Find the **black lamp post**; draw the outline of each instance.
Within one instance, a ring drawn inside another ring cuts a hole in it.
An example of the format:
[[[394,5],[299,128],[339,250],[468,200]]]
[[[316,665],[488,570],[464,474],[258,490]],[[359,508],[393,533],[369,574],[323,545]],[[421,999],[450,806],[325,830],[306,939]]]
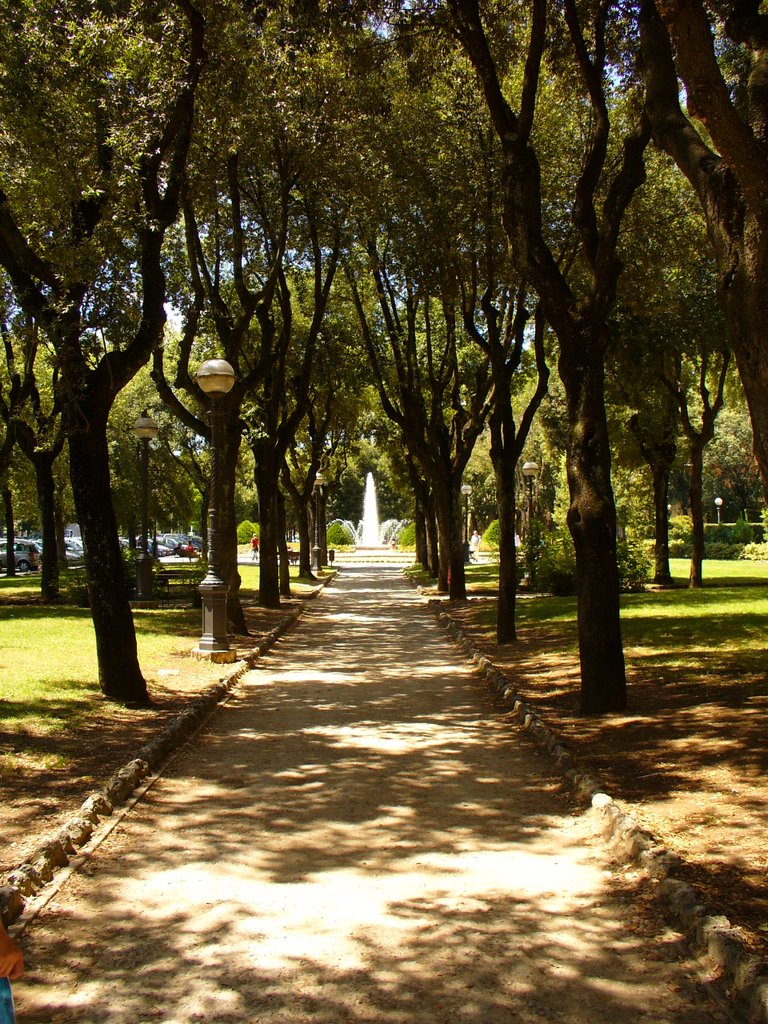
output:
[[[538,464],[534,461],[528,461],[523,464],[522,471],[527,482],[528,496],[528,505],[527,514],[529,531],[533,518],[533,494],[534,480],[539,470]]]
[[[469,564],[470,558],[469,531],[469,499],[472,489],[468,483],[461,486],[461,491],[465,498],[464,534],[464,562]]]
[[[153,561],[148,552],[148,486],[149,442],[157,435],[159,428],[157,422],[149,416],[145,409],[132,428],[141,443],[141,525],[140,548],[136,562],[136,601],[147,602],[153,600],[152,587],[152,567]]]
[[[723,503],[723,499],[720,497],[715,497],[714,502],[716,508],[717,520],[717,524],[720,525],[721,523],[721,511]]]
[[[315,498],[315,542],[313,550],[315,566],[316,571],[321,571],[321,559],[322,551],[320,543],[320,503],[324,478],[321,472],[317,472],[313,487],[313,491]]]
[[[227,634],[227,585],[221,576],[220,556],[219,519],[221,499],[220,460],[222,411],[218,408],[218,400],[230,391],[235,381],[235,373],[231,365],[224,359],[209,359],[200,366],[196,374],[196,380],[201,389],[211,400],[209,419],[211,431],[211,468],[208,543],[208,572],[198,588],[202,599],[202,632],[196,652],[219,656],[218,660],[225,660],[231,654]]]

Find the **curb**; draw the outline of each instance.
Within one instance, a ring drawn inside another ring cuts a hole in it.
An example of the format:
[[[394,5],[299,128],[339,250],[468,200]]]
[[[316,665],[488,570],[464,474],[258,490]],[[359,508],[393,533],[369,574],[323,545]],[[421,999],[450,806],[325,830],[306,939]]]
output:
[[[444,609],[443,602],[427,598],[427,606],[445,631],[485,678],[501,704],[517,719],[519,727],[529,734],[538,748],[549,756],[556,770],[582,805],[598,812],[604,836],[609,839],[625,863],[639,865],[657,884],[658,897],[669,917],[682,931],[689,948],[698,955],[708,955],[721,969],[728,996],[742,1008],[746,1007],[752,1020],[760,1024],[768,1024],[768,964],[748,951],[741,930],[732,926],[726,917],[709,915],[689,884],[673,876],[681,861],[666,850],[604,791],[598,781],[580,767],[571,751],[560,742],[533,706],[520,697],[507,675],[475,647],[463,630]]]
[[[301,617],[306,607],[306,601],[314,599],[335,576],[328,576],[305,600],[303,604],[283,617],[273,629],[266,633],[255,649],[226,675],[196,698],[156,737],[138,750],[135,757],[111,776],[102,788],[89,795],[71,819],[42,842],[25,862],[8,874],[0,887],[0,919],[7,927],[18,920],[32,900],[39,899],[56,874],[81,856],[80,851],[92,840],[100,825],[129,800],[134,791],[150,776],[159,774],[170,759],[205,722],[231,693],[242,676],[253,668],[258,658],[268,651]]]

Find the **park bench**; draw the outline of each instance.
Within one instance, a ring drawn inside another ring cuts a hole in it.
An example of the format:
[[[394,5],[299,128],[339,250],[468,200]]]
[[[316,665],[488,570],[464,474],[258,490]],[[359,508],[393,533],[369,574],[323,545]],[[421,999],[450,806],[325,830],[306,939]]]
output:
[[[160,592],[161,599],[165,604],[169,604],[173,601],[190,601],[194,603],[198,597],[199,579],[190,575],[187,569],[165,566],[156,569],[155,576],[156,585]]]

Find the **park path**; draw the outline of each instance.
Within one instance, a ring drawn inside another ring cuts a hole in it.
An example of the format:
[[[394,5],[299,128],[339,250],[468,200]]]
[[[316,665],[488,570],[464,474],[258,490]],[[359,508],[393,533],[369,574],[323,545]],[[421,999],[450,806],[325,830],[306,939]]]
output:
[[[571,814],[533,748],[494,710],[481,680],[471,672],[395,569],[348,568],[309,608],[299,625],[248,673],[235,693],[24,933],[28,976],[16,986],[19,1024],[188,1024],[192,1022],[272,1024],[507,1024],[615,1024],[620,1021],[686,1024],[724,1019],[666,945],[639,923],[583,817]]]

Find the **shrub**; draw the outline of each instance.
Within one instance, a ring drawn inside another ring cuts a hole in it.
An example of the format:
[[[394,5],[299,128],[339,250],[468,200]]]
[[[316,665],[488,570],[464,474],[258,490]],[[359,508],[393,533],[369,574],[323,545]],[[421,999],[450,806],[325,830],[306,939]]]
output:
[[[535,570],[537,587],[558,596],[573,595],[576,591],[576,558],[572,539],[567,528],[561,527],[542,536]],[[620,590],[625,591],[640,591],[651,577],[653,570],[653,560],[649,553],[647,545],[641,540],[617,541],[617,566]]]
[[[537,587],[558,596],[573,595],[576,591],[576,557],[572,539],[566,527],[559,527],[543,535],[535,562],[535,579]]]
[[[731,543],[743,545],[754,542],[756,538],[754,527],[741,516],[731,529]]]
[[[482,537],[482,544],[484,548],[494,551],[498,551],[499,547],[499,524],[498,520],[494,520],[485,531]]]
[[[398,546],[402,549],[415,549],[416,541],[416,530],[415,523],[411,522],[401,529],[397,537]]]
[[[87,586],[85,568],[72,568],[62,573],[60,582],[62,598],[65,604],[72,605],[76,607],[85,608],[89,607],[89,598]]]
[[[704,558],[715,560],[735,560],[741,557],[744,545],[724,542],[705,542],[704,549]]]
[[[652,576],[654,565],[653,558],[649,556],[648,547],[641,541],[625,541],[617,543],[617,564],[620,588],[624,591],[641,591]]]
[[[339,522],[333,522],[328,527],[326,533],[326,542],[328,547],[335,548],[347,546],[354,543],[354,538],[349,529]]]
[[[242,545],[249,543],[254,533],[260,536],[260,525],[249,520],[244,520],[237,526],[237,543]]]
[[[768,542],[754,543],[747,544],[743,547],[739,558],[754,561],[759,561],[768,560]]]
[[[668,536],[670,547],[670,554],[672,549],[672,545],[680,546],[692,543],[692,521],[689,515],[677,515],[670,518]]]

